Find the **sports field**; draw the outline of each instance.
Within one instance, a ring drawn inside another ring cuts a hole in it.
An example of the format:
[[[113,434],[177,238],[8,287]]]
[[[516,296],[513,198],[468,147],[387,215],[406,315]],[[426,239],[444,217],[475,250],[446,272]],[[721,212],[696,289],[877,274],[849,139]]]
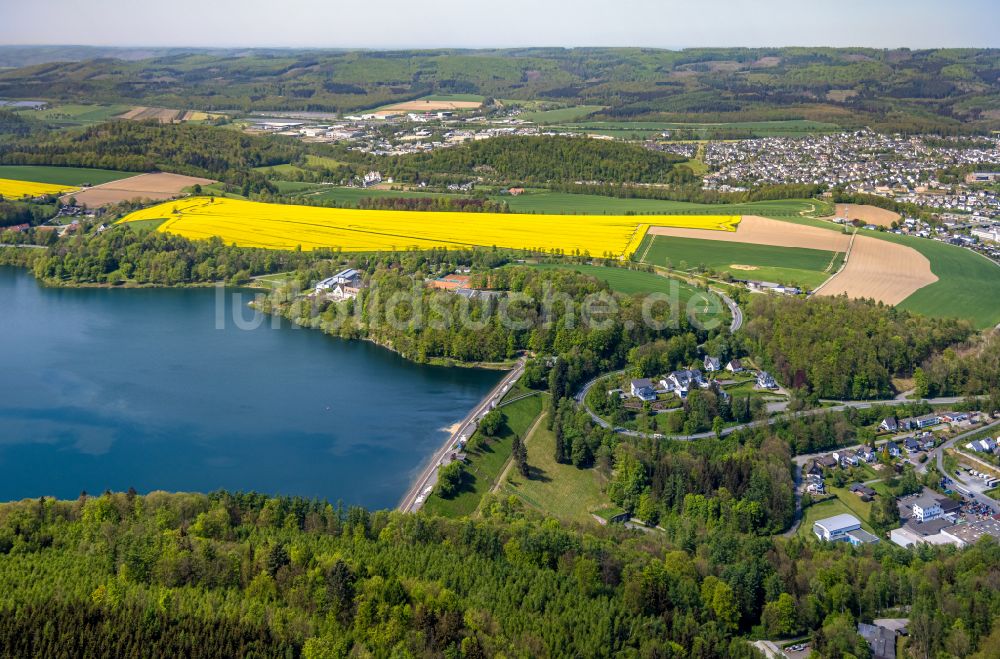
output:
[[[0,165],[0,178],[15,180],[59,185],[67,187],[79,187],[85,185],[97,185],[136,175],[134,173],[112,170],[71,167],[15,165]]]
[[[839,267],[843,257],[842,253],[828,250],[753,244],[734,242],[651,235],[646,238],[637,253],[642,262],[684,270],[707,268],[722,272],[728,272],[734,278],[790,284],[809,289],[819,286]]]
[[[492,246],[555,253],[575,253],[619,257],[630,256],[644,235],[647,223],[733,232],[740,221],[739,216],[667,216],[646,217],[602,215],[582,216],[540,216],[511,214],[363,210],[324,208],[198,197],[164,203],[129,214],[122,222],[163,218],[168,219],[158,229],[194,239],[206,239],[214,236],[242,246],[281,249],[336,248],[346,252],[401,251],[410,249],[488,247]]]

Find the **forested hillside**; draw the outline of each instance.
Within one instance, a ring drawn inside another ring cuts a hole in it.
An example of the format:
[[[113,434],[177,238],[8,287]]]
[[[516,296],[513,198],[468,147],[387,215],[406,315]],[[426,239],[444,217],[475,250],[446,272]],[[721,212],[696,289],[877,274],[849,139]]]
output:
[[[426,174],[451,174],[466,177],[474,174],[503,181],[522,181],[528,183],[562,183],[578,181],[611,181],[617,183],[660,183],[672,181],[671,170],[673,164],[684,161],[683,157],[652,151],[635,144],[589,139],[558,137],[507,137],[473,142],[459,147],[398,158],[389,169],[390,173],[402,180],[416,181]]]
[[[885,50],[858,48],[703,48],[678,51],[618,48],[525,48],[516,50],[336,51],[218,51],[154,53],[151,59],[128,61],[107,56],[108,52],[77,52],[76,57],[104,57],[69,63],[53,53],[59,63],[42,63],[28,51],[15,54],[19,62],[36,62],[23,68],[0,72],[0,96],[123,103],[209,110],[299,110],[352,111],[435,94],[474,94],[497,99],[540,99],[605,107],[603,119],[719,122],[800,119],[834,122],[847,127],[870,125],[886,129],[964,131],[997,127],[1000,57],[995,49]],[[121,58],[135,57],[130,51],[122,51]]]
[[[834,298],[813,297],[808,300],[775,296],[754,296],[748,309],[749,322],[746,327],[746,340],[751,353],[759,356],[764,367],[773,372],[779,381],[819,397],[843,399],[880,398],[892,393],[892,377],[912,375],[916,367],[934,352],[971,336],[973,330],[966,321],[928,318],[869,301],[852,301],[844,297]]]
[[[263,175],[252,171],[253,168],[290,162],[304,152],[302,147],[291,140],[269,137],[257,137],[209,126],[160,124],[147,122],[114,121],[71,133],[47,133],[44,138],[34,138],[0,143],[0,164],[75,166],[143,172],[161,169],[178,173],[221,179],[239,186],[251,181],[248,191],[268,190],[268,184]]]
[[[224,493],[81,496],[78,501],[30,500],[0,506],[0,645],[10,657],[118,656],[269,657],[425,656],[430,657],[543,656],[755,657],[740,635],[756,628],[765,633],[791,633],[815,626],[817,648],[825,657],[868,656],[867,647],[854,631],[851,615],[870,618],[898,606],[911,606],[910,644],[918,656],[936,656],[939,649],[962,649],[958,656],[988,657],[999,641],[1000,547],[987,541],[963,552],[930,548],[914,554],[885,543],[860,549],[753,537],[739,533],[741,512],[722,499],[686,520],[665,540],[608,529],[584,533],[528,518],[510,502],[495,500],[484,520],[455,521],[358,509],[344,510],[321,502]]]

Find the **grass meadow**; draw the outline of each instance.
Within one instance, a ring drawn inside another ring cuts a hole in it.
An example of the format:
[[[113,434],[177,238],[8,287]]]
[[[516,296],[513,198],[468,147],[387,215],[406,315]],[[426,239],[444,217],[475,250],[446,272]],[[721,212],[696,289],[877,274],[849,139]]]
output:
[[[1000,322],[1000,266],[979,254],[967,249],[933,240],[878,232],[864,232],[867,235],[912,247],[928,258],[933,273],[939,277],[938,281],[918,290],[898,305],[904,309],[935,317],[957,317],[967,319],[980,329],[991,328]]]
[[[705,267],[721,272],[725,271],[735,278],[791,284],[811,289],[824,282],[842,261],[843,255],[831,251],[684,238],[669,236],[647,236],[637,252],[645,263],[663,266],[669,261],[672,268],[684,271]],[[734,265],[746,266],[754,269],[733,268]]]
[[[506,420],[497,438],[484,439],[478,430],[473,436],[480,444],[480,448],[469,452],[469,462],[460,492],[451,499],[443,499],[436,492],[429,496],[423,509],[431,514],[453,517],[460,517],[472,514],[478,507],[484,495],[490,491],[511,455],[514,434],[524,438],[532,425],[542,412],[543,403],[542,394],[537,394],[500,408]],[[504,399],[509,399],[525,393],[524,389],[515,386]]]
[[[554,458],[555,448],[555,435],[547,428],[543,417],[526,441],[528,455],[529,477],[525,478],[514,469],[509,470],[506,480],[501,484],[500,494],[517,496],[527,507],[564,522],[584,524],[596,524],[589,512],[609,504],[602,490],[605,480],[597,469],[580,469],[572,465],[557,463]]]

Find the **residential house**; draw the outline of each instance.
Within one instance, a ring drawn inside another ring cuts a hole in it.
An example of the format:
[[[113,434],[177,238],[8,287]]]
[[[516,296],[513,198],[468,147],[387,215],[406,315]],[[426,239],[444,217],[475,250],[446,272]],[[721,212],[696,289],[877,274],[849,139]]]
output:
[[[922,445],[915,439],[911,437],[903,439],[903,446],[907,453],[914,453],[918,452],[922,450]]]
[[[865,485],[861,483],[855,483],[850,486],[849,490],[853,493],[861,497],[865,496],[869,497],[873,497],[876,495],[876,491],[870,487]]]
[[[757,376],[756,383],[757,388],[766,389],[777,389],[777,384],[771,375],[765,371],[760,371]]]
[[[863,623],[858,623],[858,634],[862,636],[870,647],[873,659],[896,659],[896,642],[897,632],[880,626]]]
[[[826,455],[821,457],[817,460],[822,466],[828,469],[836,467],[839,465],[839,459],[834,457],[833,455]]]
[[[707,372],[716,372],[720,370],[721,366],[720,359],[716,357],[705,356],[704,361],[704,367]]]
[[[803,471],[806,475],[811,476],[817,476],[821,477],[823,473],[823,468],[819,461],[813,458],[806,466]]]
[[[900,447],[894,442],[890,441],[884,445],[884,449],[890,457],[897,458],[902,454]]]
[[[927,415],[921,416],[914,419],[916,429],[920,429],[936,425],[940,422],[939,416],[935,414],[929,414]]]
[[[859,458],[865,462],[870,463],[874,462],[876,458],[876,454],[873,448],[867,445],[864,445],[857,450],[857,454]]]
[[[898,431],[899,425],[895,417],[888,417],[883,419],[879,427],[880,430],[894,433]]]
[[[734,359],[729,361],[724,369],[732,373],[738,373],[744,371],[744,367],[739,359]]]
[[[842,466],[855,466],[859,464],[860,460],[855,451],[841,449],[834,452],[833,457],[838,460]]]
[[[661,386],[665,391],[676,393],[679,398],[686,398],[691,388],[694,387],[707,388],[710,384],[703,376],[700,370],[696,369],[687,369],[672,372],[665,378],[660,381]]]
[[[970,442],[964,446],[974,452],[992,453],[996,451],[997,447],[997,442],[992,438],[987,437],[983,439]]]
[[[631,379],[630,388],[631,395],[645,401],[651,401],[656,400],[656,394],[651,380],[647,378]]]

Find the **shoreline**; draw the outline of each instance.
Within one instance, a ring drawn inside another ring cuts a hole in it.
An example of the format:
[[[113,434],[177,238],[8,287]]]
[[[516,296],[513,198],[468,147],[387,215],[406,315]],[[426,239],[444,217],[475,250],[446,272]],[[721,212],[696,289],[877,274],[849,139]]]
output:
[[[395,509],[404,513],[417,512],[421,509],[431,491],[436,483],[438,467],[463,434],[470,438],[477,427],[480,419],[496,405],[519,378],[523,375],[527,361],[527,357],[522,357],[517,362],[514,368],[498,382],[460,422],[452,425],[449,429],[453,429],[444,443],[435,451],[402,497]]]

